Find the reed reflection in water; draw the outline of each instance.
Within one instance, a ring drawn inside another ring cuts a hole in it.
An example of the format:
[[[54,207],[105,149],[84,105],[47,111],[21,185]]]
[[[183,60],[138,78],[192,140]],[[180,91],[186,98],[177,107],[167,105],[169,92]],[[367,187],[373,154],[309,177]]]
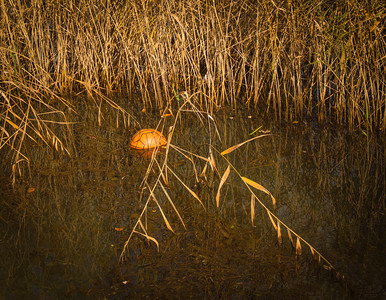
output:
[[[96,295],[147,296],[190,295],[199,297],[266,296],[348,296],[347,290],[324,273],[321,266],[315,266],[305,248],[300,268],[296,268],[296,258],[286,238],[282,250],[277,246],[276,237],[266,213],[257,206],[254,227],[250,224],[250,195],[233,174],[222,189],[220,210],[216,208],[215,199],[219,178],[214,175],[204,183],[196,183],[193,168],[177,153],[171,155],[169,163],[177,170],[179,176],[197,192],[207,208],[206,213],[177,182],[170,181],[169,192],[179,209],[187,227],[186,232],[171,210],[167,210],[176,235],[167,231],[156,205],[150,206],[146,225],[160,243],[160,254],[153,245],[137,237],[132,241],[127,265],[117,267],[116,263],[123,244],[142,207],[140,184],[147,166],[146,162],[130,154],[125,147],[130,136],[126,130],[105,124],[101,127],[90,125],[79,126],[73,131],[74,156],[70,158],[37,148],[32,158],[34,162],[31,182],[20,181],[13,192],[10,187],[2,189],[1,230],[1,266],[2,294],[8,297],[34,296],[44,298],[56,297],[64,294],[73,297],[90,294]],[[384,245],[385,179],[384,144],[375,138],[367,138],[362,135],[348,137],[343,130],[295,124],[286,128],[271,128],[265,123],[262,130],[271,130],[272,136],[245,145],[228,156],[242,175],[261,183],[277,197],[277,215],[325,255],[344,276],[357,296],[381,296],[385,271],[382,254]],[[260,120],[240,114],[231,119],[220,113],[215,117],[222,140],[215,140],[214,146],[221,150],[250,138],[249,133],[261,125]],[[176,133],[175,144],[201,155],[206,155],[207,136],[203,134],[195,120],[185,119]],[[218,157],[217,166],[222,173],[227,165]],[[3,172],[2,181],[4,187],[9,186]],[[262,200],[268,203],[269,198],[262,195]],[[35,191],[29,192],[28,187],[34,187]]]

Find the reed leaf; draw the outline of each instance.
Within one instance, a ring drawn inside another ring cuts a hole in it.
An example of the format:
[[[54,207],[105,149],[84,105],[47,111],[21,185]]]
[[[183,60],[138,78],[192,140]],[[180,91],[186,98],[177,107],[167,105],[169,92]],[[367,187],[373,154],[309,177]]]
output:
[[[280,222],[281,221],[277,220],[277,231],[278,241],[279,245],[282,245],[282,235],[281,231]]]
[[[249,185],[261,191],[262,191],[267,194],[270,195],[270,192],[265,188],[259,184],[254,181],[251,180],[245,177],[241,177],[242,180]]]
[[[225,150],[220,153],[222,155],[226,155],[232,152],[240,147],[245,144],[252,141],[265,136],[269,136],[271,134],[265,134],[267,135],[263,135],[257,136],[255,137],[238,144],[231,147]]]
[[[212,171],[216,171],[217,174],[219,174],[219,172],[216,166],[216,164],[213,154],[213,152],[211,148],[209,148],[209,155],[208,160],[212,169]]]
[[[295,249],[295,244],[292,237],[291,231],[287,228],[288,237],[289,237],[291,244],[293,249]]]
[[[259,184],[254,181],[251,180],[245,177],[241,176],[241,179],[247,184],[267,194],[271,196],[272,201],[274,209],[276,209],[276,200],[272,194],[265,188]]]
[[[159,245],[158,241],[154,238],[150,236],[147,234],[142,233],[138,231],[135,230],[132,232],[143,236],[150,241],[151,241],[156,244],[157,248],[158,253],[159,251]]]
[[[299,256],[302,254],[302,249],[299,237],[297,238],[296,247],[296,255]]]
[[[223,185],[226,181],[230,173],[230,165],[228,165],[228,166],[222,177],[220,182],[219,185],[216,197],[216,202],[217,208],[219,208],[220,196],[220,191]]]
[[[254,228],[255,211],[255,197],[252,193],[251,196],[251,223]]]
[[[318,254],[316,253],[314,248],[310,246],[309,247],[313,257],[315,260],[319,260],[320,263],[320,256],[316,255]]]
[[[268,215],[275,230],[277,231],[278,229],[276,223],[273,218],[272,215],[272,214],[267,208],[266,210]]]

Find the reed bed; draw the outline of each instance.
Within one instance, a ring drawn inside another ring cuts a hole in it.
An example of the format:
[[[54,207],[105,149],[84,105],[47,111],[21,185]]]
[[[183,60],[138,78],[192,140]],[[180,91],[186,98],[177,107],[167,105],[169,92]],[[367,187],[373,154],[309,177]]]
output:
[[[15,173],[20,163],[28,160],[23,144],[27,137],[68,153],[66,146],[52,129],[52,123],[70,125],[65,116],[76,107],[74,95],[84,95],[93,100],[98,107],[105,103],[112,105],[130,118],[130,111],[135,103],[131,94],[140,93],[143,108],[155,107],[164,108],[171,102],[178,102],[173,92],[185,90],[199,95],[196,105],[202,110],[212,113],[224,105],[236,108],[242,104],[258,108],[268,116],[279,121],[292,121],[305,118],[342,124],[351,129],[359,127],[366,133],[385,126],[385,41],[383,20],[386,14],[382,1],[341,1],[332,3],[328,1],[311,2],[297,1],[209,1],[197,0],[175,1],[72,1],[34,0],[29,2],[1,0],[0,5],[0,120],[1,132],[0,149],[7,145],[14,151],[12,160]],[[127,102],[118,106],[111,100],[118,94],[128,95]]]

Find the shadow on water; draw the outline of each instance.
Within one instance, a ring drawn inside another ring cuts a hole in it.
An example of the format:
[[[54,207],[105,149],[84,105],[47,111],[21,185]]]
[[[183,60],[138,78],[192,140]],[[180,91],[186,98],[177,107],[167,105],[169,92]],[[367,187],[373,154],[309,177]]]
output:
[[[363,136],[347,136],[343,130],[300,124],[272,130],[273,135],[247,144],[229,155],[229,159],[242,175],[261,183],[277,198],[277,215],[323,254],[346,279],[341,282],[311,258],[308,247],[303,246],[303,254],[298,260],[287,238],[282,247],[278,245],[275,232],[265,211],[257,205],[254,226],[250,224],[250,195],[238,178],[231,174],[221,193],[220,209],[216,208],[215,199],[219,182],[218,176],[210,174],[205,182],[196,182],[192,166],[180,154],[172,153],[168,161],[180,178],[194,190],[206,206],[206,212],[176,180],[171,180],[168,190],[186,225],[186,231],[172,209],[165,205],[165,210],[176,234],[168,231],[156,205],[152,203],[147,212],[147,229],[160,243],[160,250],[137,235],[132,239],[125,264],[117,264],[123,246],[141,212],[146,191],[139,188],[147,168],[147,161],[133,155],[128,148],[128,141],[138,128],[130,130],[115,126],[113,117],[99,126],[90,112],[88,121],[82,122],[66,133],[72,145],[72,158],[36,146],[32,154],[32,179],[18,182],[13,190],[10,186],[6,166],[0,178],[2,187],[0,216],[1,246],[1,294],[8,298],[23,298],[92,297],[114,299],[137,298],[282,298],[326,298],[385,297],[384,229],[385,225],[385,179],[384,142]],[[230,120],[229,112],[215,116],[222,141],[216,139],[214,145],[222,150],[248,139],[251,132],[262,124],[259,118],[238,113]],[[174,144],[207,157],[208,136],[197,120],[185,118],[175,133]],[[139,123],[154,127],[157,119],[145,118]],[[222,174],[227,166],[217,157],[217,166]],[[269,203],[269,198],[261,195],[263,203]],[[271,129],[266,123],[262,129]]]

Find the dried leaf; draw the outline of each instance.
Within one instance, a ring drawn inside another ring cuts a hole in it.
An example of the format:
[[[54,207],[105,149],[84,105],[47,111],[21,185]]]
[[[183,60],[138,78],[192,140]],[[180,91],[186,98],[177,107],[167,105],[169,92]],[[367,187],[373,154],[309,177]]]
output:
[[[154,238],[148,235],[134,230],[133,232],[141,235],[145,237],[149,240],[155,243],[157,247],[157,251],[159,252],[159,245],[158,241]]]
[[[299,256],[302,254],[302,250],[299,237],[297,238],[296,247],[296,255]]]
[[[288,236],[291,242],[292,247],[295,248],[295,244],[293,240],[292,235],[289,229],[287,227]]]
[[[282,245],[282,237],[280,223],[278,219],[277,221],[277,227],[278,241],[279,245]]]
[[[244,182],[253,187],[259,190],[264,192],[269,195],[270,195],[270,192],[262,186],[259,184],[245,177],[241,177]]]
[[[225,155],[230,153],[232,152],[242,145],[243,144],[237,144],[239,145],[235,145],[227,149],[220,153],[221,155]]]
[[[145,226],[143,225],[141,220],[139,218],[138,223],[139,224],[141,228],[146,234],[147,236],[147,232]]]
[[[206,162],[204,167],[200,175],[201,180],[207,181],[206,173],[208,162]]]
[[[252,226],[254,226],[255,212],[255,197],[252,193],[251,198],[251,222]]]
[[[245,141],[239,144],[233,146],[227,149],[222,152],[221,151],[221,155],[225,155],[228,154],[232,152],[241,146],[253,140],[266,136],[269,136],[267,135],[260,135],[262,136],[257,136],[248,140]]]
[[[309,246],[309,247],[314,259],[317,260],[318,260],[318,255],[313,247]]]
[[[241,177],[244,182],[253,187],[261,191],[262,191],[267,194],[270,195],[272,200],[274,209],[276,209],[276,201],[272,194],[265,188],[261,185],[245,177]]]
[[[209,155],[208,160],[212,169],[212,171],[217,170],[215,161],[212,150],[211,149],[210,147],[209,151]]]
[[[207,163],[205,163],[205,165],[201,173],[201,177],[202,176],[206,177],[205,173],[206,174],[207,167]]]
[[[230,173],[230,166],[229,164],[221,179],[218,190],[216,197],[216,203],[218,209],[219,207],[220,195],[220,191],[223,185],[226,181]]]
[[[267,212],[270,219],[274,228],[275,228],[276,231],[277,229],[277,228],[276,224],[273,219],[271,215],[271,213],[267,208]]]
[[[274,210],[275,208],[276,210],[276,201],[273,195],[271,194],[270,194],[272,201]]]
[[[54,148],[55,146],[56,151],[58,151],[58,141],[55,137],[54,135],[53,139],[54,143]]]

